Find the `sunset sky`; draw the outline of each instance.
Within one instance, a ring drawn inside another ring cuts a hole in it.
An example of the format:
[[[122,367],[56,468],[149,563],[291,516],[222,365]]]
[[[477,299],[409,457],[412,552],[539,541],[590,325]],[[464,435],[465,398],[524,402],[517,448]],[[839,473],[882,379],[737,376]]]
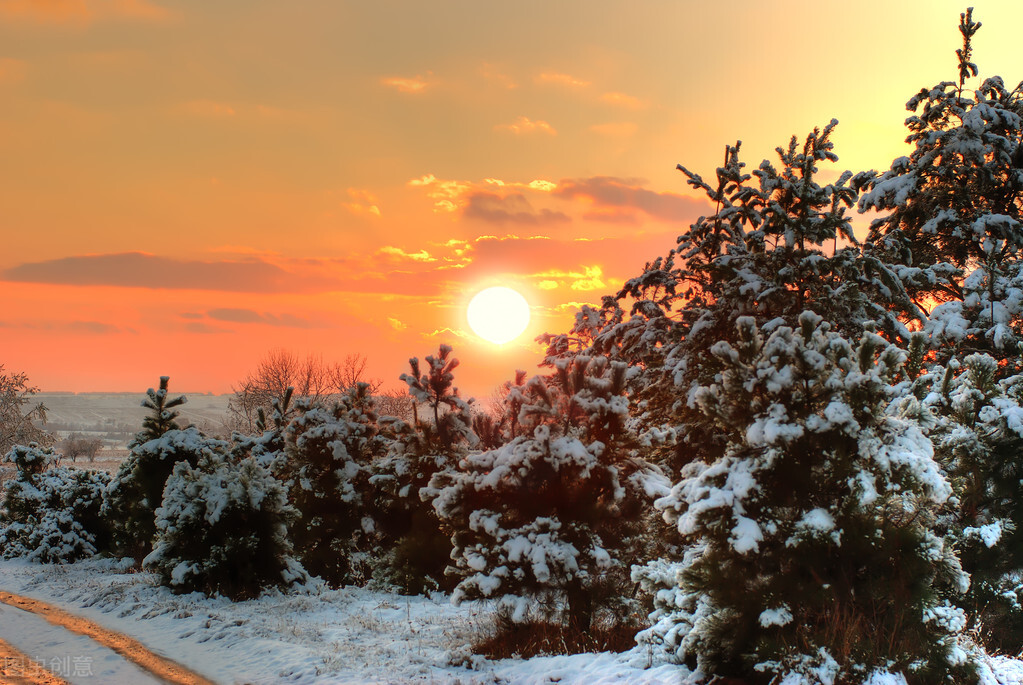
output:
[[[141,391],[169,374],[172,390],[227,392],[273,347],[337,361],[354,352],[368,357],[370,375],[395,388],[410,356],[425,357],[447,341],[463,363],[455,377],[463,395],[487,396],[518,369],[537,370],[536,334],[568,330],[578,303],[596,303],[673,246],[675,237],[710,206],[686,188],[676,163],[712,177],[726,144],[742,139],[745,160],[752,168],[790,138],[839,118],[835,141],[840,162],[825,173],[884,167],[905,151],[905,102],[921,88],[956,78],[959,3],[930,0],[914,2],[658,1],[380,2],[225,0],[0,0],[0,362],[47,391]],[[1000,74],[1011,87],[1023,77],[1019,36],[1023,3],[977,1],[974,18],[984,23],[974,46],[982,77]],[[470,333],[464,309],[476,290],[498,284],[517,288],[531,303],[533,321],[521,339],[498,347]]]

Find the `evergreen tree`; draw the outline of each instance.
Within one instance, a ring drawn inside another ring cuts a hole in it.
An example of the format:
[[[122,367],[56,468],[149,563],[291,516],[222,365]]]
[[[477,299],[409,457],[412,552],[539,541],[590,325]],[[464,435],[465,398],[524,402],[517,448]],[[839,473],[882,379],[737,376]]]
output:
[[[628,365],[582,355],[558,361],[552,378],[536,377],[510,398],[525,434],[496,449],[464,456],[455,471],[439,471],[426,491],[443,523],[453,531],[453,571],[460,580],[452,599],[497,599],[502,613],[515,623],[538,618],[558,620],[586,632],[595,616],[615,621],[624,616],[622,589],[631,562],[649,554],[651,541],[648,535],[650,493],[666,494],[668,481],[658,470],[638,457],[642,444],[629,427],[628,399],[625,393]]]
[[[292,555],[292,546],[287,534],[288,526],[298,513],[288,505],[286,489],[254,457],[247,457],[235,463],[219,452],[204,454],[195,468],[187,462],[178,462],[167,482],[162,503],[156,511],[157,536],[153,551],[144,559],[143,566],[159,573],[162,583],[178,593],[200,591],[208,595],[222,594],[234,600],[255,597],[266,587],[288,587],[308,581],[308,575]]]
[[[127,458],[122,462],[116,475],[104,491],[103,514],[113,528],[114,548],[118,554],[130,556],[140,562],[151,550],[156,535],[155,512],[162,502],[165,485],[176,464],[183,462],[194,468],[202,458],[227,452],[230,443],[205,437],[194,426],[183,430],[173,429],[156,438],[143,442],[137,436]]]
[[[913,153],[894,160],[889,171],[859,175],[855,184],[868,190],[860,200],[860,211],[874,210],[883,214],[872,222],[867,243],[872,254],[895,265],[897,273],[916,302],[931,311],[932,346],[940,361],[983,351],[1007,362],[1005,375],[1018,374],[1023,326],[1023,276],[1019,258],[1023,242],[1023,83],[1009,90],[998,76],[987,79],[970,94],[965,82],[979,72],[972,60],[972,39],[982,24],[972,21],[972,9],[961,15],[962,48],[958,50],[958,81],[946,81],[920,91],[906,105],[914,113],[906,121]]]
[[[781,326],[759,327],[752,318],[739,318],[735,334],[713,345],[701,376],[713,381],[693,387],[686,402],[702,417],[702,435],[721,435],[720,442],[690,445],[695,457],[670,495],[657,504],[674,518],[689,548],[678,574],[680,582],[673,606],[677,655],[705,676],[739,677],[750,683],[773,683],[825,670],[833,683],[860,683],[876,670],[900,671],[911,684],[958,683],[973,669],[956,636],[966,623],[963,612],[941,598],[952,589],[964,591],[968,583],[953,552],[933,531],[933,512],[952,492],[932,455],[932,446],[913,419],[886,414],[886,408],[900,393],[907,353],[869,332],[854,346],[811,311],[800,315],[797,329]]]
[[[376,574],[378,579],[405,592],[421,592],[438,588],[451,589],[443,574],[452,554],[450,536],[442,528],[433,507],[423,499],[425,490],[436,474],[451,470],[479,440],[472,430],[471,400],[463,400],[454,385],[454,370],[459,364],[449,345],[440,345],[438,356],[425,357],[427,368],[423,373],[418,358],[410,358],[410,373],[401,375],[417,405],[425,407],[427,416],[421,417],[416,410],[413,425],[389,416],[383,420],[388,436],[388,453],[374,465],[371,481],[374,487],[374,515],[381,547],[386,552]]]
[[[257,408],[255,427],[257,435],[249,436],[236,431],[232,435],[233,446],[232,455],[238,460],[250,456],[273,473],[279,473],[284,466],[286,442],[285,433],[291,413],[291,404],[294,388],[290,387],[285,390],[282,398],[271,398],[271,415],[268,420],[265,410],[261,407]]]
[[[370,466],[375,459],[383,455],[386,445],[380,433],[368,383],[359,383],[329,409],[302,398],[295,405],[296,414],[285,430],[285,458],[279,471],[288,491],[290,503],[299,513],[291,532],[296,554],[307,571],[336,586],[365,581],[366,552],[375,527],[368,509]]]
[[[57,467],[58,456],[49,448],[32,445],[15,447],[5,456],[5,461],[13,462],[19,471],[17,477],[5,483],[3,490],[3,507],[0,511],[0,554],[6,557],[22,557],[41,563],[66,563],[90,556],[109,547],[110,533],[108,524],[100,515],[103,490],[111,478],[104,472]]]
[[[145,398],[140,406],[151,411],[144,417],[142,431],[138,433],[129,444],[129,449],[135,446],[160,437],[170,430],[180,429],[182,427],[174,420],[181,414],[173,409],[184,404],[188,401],[184,395],[171,399],[168,395],[169,376],[161,376],[159,390],[147,389]]]
[[[920,414],[930,425],[938,456],[953,485],[954,495],[939,522],[950,541],[956,546],[964,569],[972,580],[967,592],[953,598],[967,610],[968,627],[991,652],[1018,653],[1023,647],[1023,493],[1023,406],[1023,377],[1017,375],[998,381],[998,362],[989,355],[972,354],[961,362],[952,359],[947,368],[935,367],[916,381],[917,395],[923,398]]]

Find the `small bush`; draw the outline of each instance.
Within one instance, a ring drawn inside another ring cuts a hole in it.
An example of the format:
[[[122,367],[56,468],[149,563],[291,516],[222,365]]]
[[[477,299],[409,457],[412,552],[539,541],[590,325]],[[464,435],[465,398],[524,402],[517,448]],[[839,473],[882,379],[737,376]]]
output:
[[[143,560],[143,566],[155,570],[161,577],[162,583],[178,593],[201,591],[208,595],[219,593],[235,600],[257,596],[264,588],[274,586],[285,587],[308,580],[308,575],[291,556],[292,547],[287,535],[288,525],[297,514],[288,504],[285,488],[252,457],[233,464],[220,454],[205,457],[196,468],[183,462],[176,465],[165,489],[163,503],[156,511],[157,540],[153,551]]]
[[[15,446],[4,460],[14,462],[18,468],[17,478],[4,483],[4,507],[0,514],[0,551],[6,558],[21,557],[42,563],[65,563],[93,555],[108,548],[110,543],[110,529],[100,514],[103,491],[111,479],[105,472],[62,468],[47,468],[58,460],[50,448]]]
[[[104,493],[103,513],[113,525],[114,544],[118,553],[140,560],[151,551],[156,534],[155,511],[160,505],[166,483],[176,464],[184,462],[193,467],[202,459],[226,452],[229,443],[204,437],[197,428],[191,427],[184,430],[170,430],[159,437],[133,445],[128,456]]]

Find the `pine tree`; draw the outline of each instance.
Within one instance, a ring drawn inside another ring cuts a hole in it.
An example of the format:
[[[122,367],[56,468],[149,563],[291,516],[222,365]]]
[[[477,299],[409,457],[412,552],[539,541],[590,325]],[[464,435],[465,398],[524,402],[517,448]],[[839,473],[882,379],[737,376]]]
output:
[[[129,449],[135,446],[160,437],[169,431],[182,428],[175,420],[181,414],[173,409],[184,404],[188,401],[184,395],[174,398],[168,398],[168,391],[169,377],[161,376],[159,390],[147,389],[145,398],[140,406],[151,411],[144,417],[142,431],[137,434],[129,444]]]
[[[228,451],[229,443],[205,437],[196,427],[190,427],[184,430],[172,429],[157,438],[142,442],[135,440],[129,454],[104,492],[103,503],[103,515],[113,527],[114,548],[118,554],[134,557],[139,563],[151,550],[156,535],[155,512],[162,502],[164,488],[176,464],[183,462],[194,468],[201,458]]]
[[[368,384],[359,383],[329,409],[307,399],[299,399],[295,405],[296,414],[285,430],[285,457],[279,471],[288,491],[290,504],[299,512],[291,531],[297,557],[308,571],[335,586],[363,582],[367,573],[365,558],[375,526],[369,514],[370,464],[383,454],[387,447],[380,433]]]
[[[595,616],[613,622],[624,617],[622,591],[630,563],[650,552],[648,535],[650,492],[667,493],[667,478],[639,457],[641,443],[629,427],[628,401],[625,390],[628,366],[602,357],[579,356],[557,362],[555,374],[548,378],[536,377],[510,398],[525,434],[497,449],[469,454],[461,460],[456,471],[438,472],[423,495],[430,496],[443,523],[453,531],[452,570],[461,579],[453,594],[453,600],[496,599],[503,614],[514,623],[537,619],[556,620],[586,632]]]
[[[292,555],[292,545],[287,535],[288,526],[298,513],[288,505],[285,488],[253,456],[232,462],[223,453],[204,454],[195,468],[186,462],[178,462],[166,484],[162,504],[156,511],[157,536],[153,551],[144,558],[143,566],[159,573],[162,583],[177,593],[200,591],[208,595],[221,594],[235,600],[254,597],[267,587],[288,587],[308,581],[308,575]]]
[[[1023,648],[1023,521],[1023,408],[1023,377],[1017,375],[998,381],[998,362],[989,355],[973,354],[961,361],[952,359],[947,367],[935,367],[916,381],[916,395],[922,398],[921,415],[928,422],[936,447],[936,454],[952,482],[954,493],[939,522],[950,541],[957,547],[964,571],[971,575],[969,590],[953,599],[967,610],[968,626],[990,652],[1017,653]]]
[[[13,462],[18,470],[17,478],[4,483],[0,521],[0,554],[6,557],[22,557],[41,563],[68,563],[107,550],[110,542],[110,527],[100,514],[103,490],[111,478],[104,472],[73,469],[56,466],[59,457],[52,449],[32,445],[15,447],[5,456],[5,461]]]
[[[920,306],[929,309],[933,348],[940,362],[981,351],[1006,361],[1005,375],[1019,372],[1023,321],[1023,275],[1020,260],[1023,237],[1023,83],[1009,90],[998,75],[987,79],[969,95],[965,82],[979,73],[972,60],[972,40],[982,24],[972,21],[972,8],[960,16],[963,47],[958,50],[958,81],[946,81],[920,91],[906,105],[914,113],[906,121],[913,153],[894,160],[889,171],[860,175],[854,184],[870,190],[860,200],[860,211],[872,210],[884,213],[872,222],[868,242],[872,254],[894,265],[906,288]]]
[[[257,408],[255,427],[258,434],[253,436],[245,435],[237,431],[232,434],[233,447],[232,454],[237,460],[250,456],[273,473],[278,473],[283,467],[286,446],[285,433],[292,410],[291,403],[294,391],[294,387],[288,387],[281,398],[271,398],[271,414],[269,418],[262,407]]]
[[[414,357],[409,360],[411,374],[401,374],[417,407],[412,425],[390,416],[384,420],[388,441],[387,455],[374,464],[372,482],[374,489],[374,514],[384,562],[377,570],[377,579],[404,592],[422,592],[439,588],[451,589],[443,574],[450,559],[451,545],[449,534],[443,531],[433,507],[423,498],[425,490],[435,475],[452,469],[479,440],[472,430],[472,400],[461,399],[454,384],[454,370],[459,364],[449,345],[440,345],[438,355],[425,357],[426,371],[421,370],[419,359]],[[418,405],[425,406],[426,417],[419,415]]]
[[[912,683],[964,682],[973,668],[957,637],[966,622],[963,612],[942,599],[951,590],[963,591],[968,583],[953,552],[934,532],[933,512],[952,492],[932,455],[932,446],[914,420],[886,414],[887,407],[900,393],[908,354],[868,331],[855,346],[812,312],[805,312],[794,329],[786,326],[759,327],[752,318],[739,318],[735,334],[713,345],[702,376],[713,381],[692,388],[686,402],[702,416],[704,436],[716,432],[721,442],[690,445],[695,458],[684,470],[682,479],[658,505],[674,518],[689,550],[680,571],[679,597],[673,602],[679,630],[678,656],[706,676],[741,677],[752,683],[779,682],[823,667],[837,683],[859,683],[875,670],[899,671]]]

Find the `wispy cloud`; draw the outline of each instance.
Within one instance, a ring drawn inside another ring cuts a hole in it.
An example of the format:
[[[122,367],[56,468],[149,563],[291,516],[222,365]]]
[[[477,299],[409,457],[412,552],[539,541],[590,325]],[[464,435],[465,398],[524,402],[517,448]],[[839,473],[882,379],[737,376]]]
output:
[[[260,324],[279,327],[300,328],[312,328],[316,326],[310,321],[288,313],[277,314],[267,313],[261,313],[254,310],[238,308],[218,308],[207,311],[207,316],[211,319],[224,322],[248,324]]]
[[[408,186],[424,188],[428,197],[435,200],[434,212],[453,212],[459,208],[459,198],[473,187],[472,183],[466,181],[448,180],[439,179],[432,174],[427,174],[419,178],[408,181]]]
[[[505,195],[487,192],[477,192],[469,196],[463,216],[497,224],[515,224],[534,225],[558,223],[567,223],[572,219],[564,213],[544,208],[539,210],[535,209],[525,196],[520,193]]]
[[[495,126],[495,130],[510,132],[517,135],[528,134],[536,132],[543,133],[549,135],[557,135],[557,130],[547,122],[543,120],[532,120],[525,116],[519,116],[514,122],[507,124],[502,124]]]
[[[398,90],[399,92],[411,94],[420,94],[424,92],[435,84],[432,72],[427,72],[426,75],[417,75],[414,77],[386,77],[381,79],[380,83],[385,86]]]
[[[557,197],[588,200],[593,208],[586,218],[601,220],[602,216],[621,221],[621,214],[610,210],[638,210],[652,217],[666,221],[681,222],[694,219],[706,210],[706,201],[668,192],[656,192],[644,187],[641,179],[626,179],[614,177],[592,177],[583,179],[569,179],[560,181],[552,194]]]
[[[542,72],[535,77],[535,82],[539,84],[549,84],[565,86],[575,88],[584,88],[592,84],[591,82],[576,78],[566,73],[550,72]]]
[[[378,254],[390,256],[403,260],[409,260],[419,262],[436,262],[437,258],[432,256],[424,249],[413,253],[409,253],[399,247],[389,246],[385,246],[378,251]]]
[[[76,332],[81,332],[93,334],[103,334],[116,333],[122,331],[119,327],[111,324],[95,321],[73,321],[68,326],[69,330]]]
[[[9,281],[74,285],[103,285],[157,289],[174,289],[211,290],[233,292],[307,292],[329,289],[330,283],[327,279],[289,272],[276,265],[257,260],[247,261],[222,261],[210,262],[174,259],[136,252],[114,254],[75,256],[15,266],[0,272],[0,279]]]
[[[602,94],[600,99],[604,102],[611,105],[623,107],[629,109],[637,110],[646,108],[649,104],[637,97],[620,92],[607,92]]]
[[[368,215],[380,218],[381,214],[376,196],[368,190],[355,188],[348,188],[347,193],[350,201],[342,204],[343,207],[352,213],[358,215]]]

